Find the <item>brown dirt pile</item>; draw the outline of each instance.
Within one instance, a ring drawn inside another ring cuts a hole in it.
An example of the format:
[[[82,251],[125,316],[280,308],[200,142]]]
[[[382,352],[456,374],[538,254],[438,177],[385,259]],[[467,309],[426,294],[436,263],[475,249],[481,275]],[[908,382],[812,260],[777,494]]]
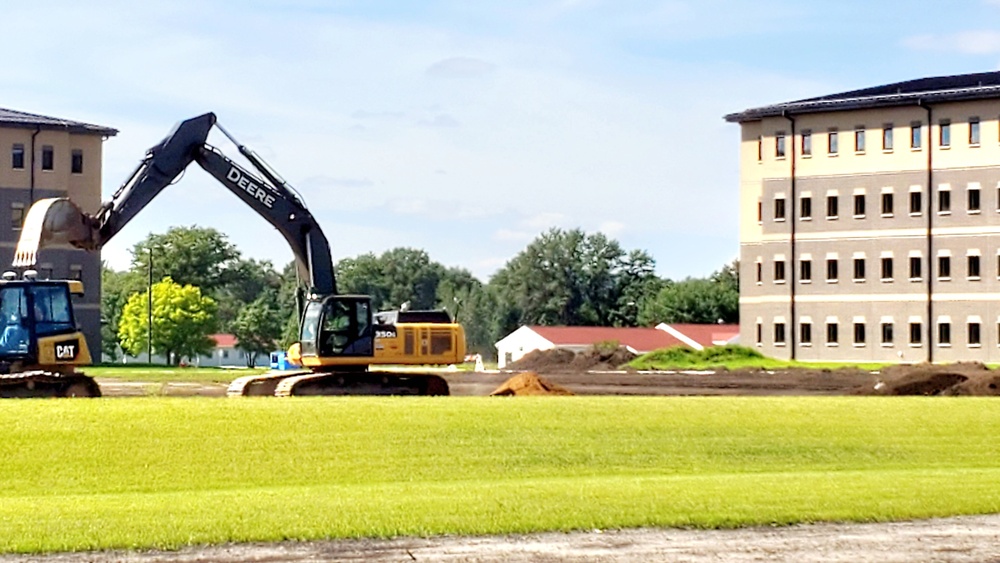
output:
[[[599,371],[607,371],[616,370],[636,357],[623,346],[616,349],[607,350],[592,348],[579,353],[564,349],[534,350],[509,366],[512,370],[529,370],[537,372],[557,373],[564,372]]]
[[[967,362],[944,365],[922,364],[892,366],[885,369],[880,373],[881,384],[877,385],[876,394],[892,395],[1000,396],[1000,373],[976,362]]]
[[[540,377],[535,372],[523,372],[507,380],[489,395],[494,396],[516,396],[539,395],[574,395],[571,391]]]

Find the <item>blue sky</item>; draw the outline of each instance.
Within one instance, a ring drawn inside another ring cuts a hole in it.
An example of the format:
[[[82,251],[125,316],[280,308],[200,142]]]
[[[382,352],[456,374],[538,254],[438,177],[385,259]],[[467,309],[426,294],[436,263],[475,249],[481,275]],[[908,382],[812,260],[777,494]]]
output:
[[[105,143],[103,192],[108,198],[144,155],[179,120],[213,110],[233,136],[261,153],[303,196],[331,242],[335,259],[402,246],[425,249],[436,262],[467,268],[484,281],[542,232],[554,227],[606,233],[628,249],[644,249],[655,258],[660,276],[705,276],[738,256],[738,126],[723,122],[722,115],[751,107],[926,76],[997,70],[1000,65],[1000,0],[840,2],[679,0],[673,1],[550,0],[526,1],[213,1],[81,2],[39,0],[6,6],[0,24],[0,45],[7,56],[0,107],[90,122],[121,130]],[[245,255],[283,265],[292,257],[278,232],[195,166],[104,248],[103,258],[116,268],[127,268],[131,246],[151,233],[163,233],[172,225],[195,225],[220,229]],[[237,153],[220,135],[209,140],[231,156]]]

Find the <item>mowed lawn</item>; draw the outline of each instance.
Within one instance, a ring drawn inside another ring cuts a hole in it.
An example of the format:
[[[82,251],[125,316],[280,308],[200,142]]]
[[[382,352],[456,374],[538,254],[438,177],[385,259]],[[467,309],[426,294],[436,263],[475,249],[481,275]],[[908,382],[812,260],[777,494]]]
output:
[[[1000,401],[986,398],[845,397],[802,398],[582,397],[489,398],[485,397],[355,398],[16,400],[0,402],[0,461],[0,551],[19,552],[161,547],[239,541],[515,532],[653,526],[721,527],[828,520],[875,521],[1000,512]]]

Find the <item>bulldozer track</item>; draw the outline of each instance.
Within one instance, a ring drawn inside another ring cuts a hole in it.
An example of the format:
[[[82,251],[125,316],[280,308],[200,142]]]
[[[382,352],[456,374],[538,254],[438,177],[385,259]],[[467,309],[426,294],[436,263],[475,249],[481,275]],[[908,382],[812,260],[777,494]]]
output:
[[[91,377],[81,374],[65,374],[40,370],[0,374],[0,397],[7,398],[36,398],[59,397],[101,397],[100,387]]]

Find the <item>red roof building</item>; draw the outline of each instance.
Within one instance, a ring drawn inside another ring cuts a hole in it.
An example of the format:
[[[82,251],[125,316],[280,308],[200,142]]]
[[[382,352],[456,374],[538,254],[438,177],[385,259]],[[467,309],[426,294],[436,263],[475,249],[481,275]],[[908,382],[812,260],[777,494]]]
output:
[[[676,346],[686,346],[698,350],[715,345],[722,345],[734,342],[739,334],[739,325],[697,324],[669,324],[662,323],[654,328],[557,326],[522,326],[495,344],[498,352],[498,365],[501,369],[534,350],[565,349],[577,352],[585,350],[600,342],[616,341],[634,354],[643,354],[654,350]]]

